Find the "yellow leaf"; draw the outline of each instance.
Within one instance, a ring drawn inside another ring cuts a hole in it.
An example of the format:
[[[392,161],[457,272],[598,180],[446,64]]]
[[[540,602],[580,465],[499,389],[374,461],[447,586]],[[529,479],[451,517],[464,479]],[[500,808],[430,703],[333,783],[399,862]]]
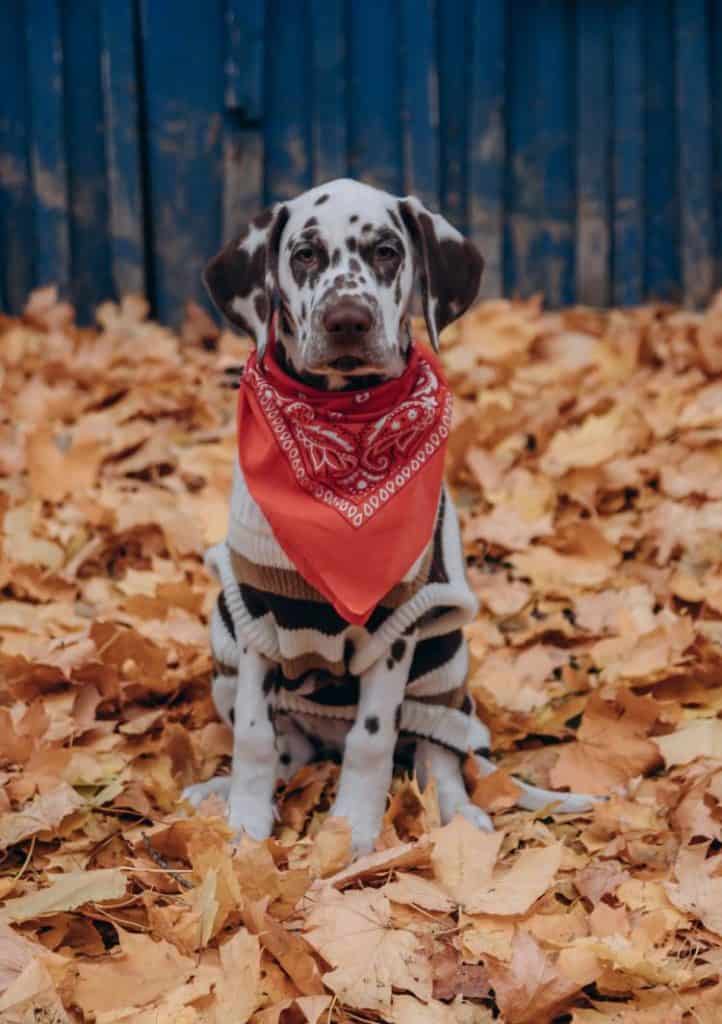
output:
[[[308,941],[334,969],[323,976],[324,983],[347,1005],[357,1009],[374,1010],[382,1013],[390,1010],[392,987],[411,992],[426,1002],[431,996],[432,982],[431,965],[420,948],[417,937],[409,931],[392,927],[389,901],[382,891],[369,889],[341,893],[327,886],[319,895],[308,915],[306,925]]]

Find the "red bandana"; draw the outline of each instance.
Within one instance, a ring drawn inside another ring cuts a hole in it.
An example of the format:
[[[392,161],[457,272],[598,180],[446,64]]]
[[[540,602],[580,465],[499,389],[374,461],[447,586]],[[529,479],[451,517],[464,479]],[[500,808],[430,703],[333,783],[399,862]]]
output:
[[[277,365],[272,340],[261,363],[254,352],[249,358],[239,392],[238,417],[239,457],[248,488],[269,522],[276,539],[299,573],[349,622],[363,625],[378,602],[403,578],[431,540],[439,500],[453,400],[436,357],[414,344],[406,370],[400,377],[368,390],[324,393],[292,379]]]

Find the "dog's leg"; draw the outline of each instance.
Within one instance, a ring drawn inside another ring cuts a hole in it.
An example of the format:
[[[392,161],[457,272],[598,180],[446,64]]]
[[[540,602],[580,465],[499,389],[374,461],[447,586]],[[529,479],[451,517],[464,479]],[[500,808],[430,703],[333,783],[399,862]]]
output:
[[[286,781],[290,780],[300,769],[311,762],[315,754],[315,749],[312,743],[294,721],[291,715],[285,714],[276,716],[276,731],[277,745],[280,755],[279,760],[280,764],[279,775]]]
[[[420,740],[417,745],[415,757],[415,765],[419,780],[424,787],[433,776],[436,782],[440,816],[443,824],[447,824],[456,814],[460,814],[477,827],[485,831],[493,831],[494,827],[491,819],[482,809],[471,802],[467,793],[461,770],[461,759],[455,752],[445,749],[438,744],[427,740]]]
[[[219,717],[229,728],[233,730],[233,711],[236,697],[237,675],[218,673],[214,675],[212,686],[212,700]]]
[[[227,800],[229,824],[237,831],[245,830],[256,839],[270,836],[273,820],[273,794],[277,777],[278,759],[269,699],[264,690],[264,683],[272,663],[255,651],[246,650],[240,655],[237,676],[216,674],[212,687],[213,702],[220,717],[233,731],[233,753],[232,772],[186,788],[182,796],[196,807],[207,797],[215,795]]]
[[[230,790],[231,782],[231,775],[219,776],[213,777],[205,782],[194,784],[185,788],[182,795],[184,799],[189,801],[194,807],[198,807],[207,797],[213,796],[217,796],[227,801]]]
[[[347,817],[351,826],[353,847],[357,854],[371,850],[378,835],[393,771],[393,758],[400,720],[400,712],[416,641],[415,635],[400,638],[393,644],[388,659],[381,659],[361,676],[359,704],[356,720],[346,739],[337,797],[331,812],[334,816]]]
[[[270,661],[257,652],[247,649],[240,654],[233,712],[233,756],[230,789],[228,799],[228,820],[233,830],[247,832],[256,839],[266,838],[271,833],[273,821],[273,794],[277,775],[278,753],[276,749],[271,704],[263,683],[272,667]]]

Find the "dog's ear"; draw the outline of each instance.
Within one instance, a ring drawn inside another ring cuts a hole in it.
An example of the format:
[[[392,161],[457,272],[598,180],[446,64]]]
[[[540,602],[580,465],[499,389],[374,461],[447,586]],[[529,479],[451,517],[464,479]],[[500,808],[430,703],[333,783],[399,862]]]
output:
[[[203,279],[211,297],[218,308],[234,325],[253,336],[259,355],[263,354],[266,345],[277,283],[278,250],[281,235],[289,216],[287,204],[279,203],[260,214],[243,229],[238,237],[224,247],[206,266]]]
[[[484,262],[477,249],[440,215],[431,213],[417,198],[409,196],[399,200],[399,212],[415,247],[421,286],[423,310],[430,339],[435,350],[439,349],[439,335],[444,327],[462,315],[474,301],[479,289]]]

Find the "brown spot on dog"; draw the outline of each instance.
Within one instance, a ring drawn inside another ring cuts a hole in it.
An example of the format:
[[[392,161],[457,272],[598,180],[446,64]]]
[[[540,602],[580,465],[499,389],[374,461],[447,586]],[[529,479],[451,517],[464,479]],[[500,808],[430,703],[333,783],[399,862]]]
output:
[[[398,662],[403,658],[406,650],[406,643],[402,638],[397,638],[393,643],[391,647],[391,655],[394,660]]]
[[[379,729],[379,721],[378,716],[374,715],[366,717],[364,724],[367,731],[371,734],[375,734]]]
[[[340,263],[341,257],[341,252],[339,248],[335,248],[332,254],[331,265],[335,267]]]
[[[268,300],[264,292],[259,292],[254,298],[254,308],[260,321],[265,322],[268,314]]]
[[[402,225],[398,217],[395,212],[391,209],[387,211],[392,222],[397,228],[398,230],[402,231]]]
[[[311,217],[304,223],[304,228],[308,228],[317,225],[318,221],[316,217]]]
[[[325,193],[314,202],[314,206],[320,206],[329,199],[329,194]]]
[[[247,248],[239,247],[238,239],[226,245],[208,265],[204,273],[204,279],[213,300],[230,321],[248,333],[254,334],[254,302],[250,297],[256,291],[264,291],[267,266],[276,278],[280,236],[288,220],[288,209],[284,204],[274,216],[273,210],[267,210],[258,215],[251,224],[258,229],[269,228],[266,244],[260,242],[250,254]],[[234,300],[242,300],[234,305]]]
[[[351,252],[355,252],[357,249],[357,241],[355,237],[351,236],[346,238],[346,245],[347,249]]]
[[[349,223],[354,223],[358,221],[359,217],[356,213],[349,218]]]
[[[483,259],[474,246],[466,239],[445,238],[441,239],[437,236],[431,216],[427,211],[416,212],[408,202],[402,200],[399,204],[399,213],[416,247],[420,263],[423,304],[428,323],[431,312],[431,298],[436,299],[435,322],[428,325],[430,333],[435,329],[438,333],[448,324],[458,317],[470,306],[477,294],[483,268]]]
[[[262,229],[269,225],[273,216],[273,208],[268,208],[256,216],[251,223],[257,229]]]

